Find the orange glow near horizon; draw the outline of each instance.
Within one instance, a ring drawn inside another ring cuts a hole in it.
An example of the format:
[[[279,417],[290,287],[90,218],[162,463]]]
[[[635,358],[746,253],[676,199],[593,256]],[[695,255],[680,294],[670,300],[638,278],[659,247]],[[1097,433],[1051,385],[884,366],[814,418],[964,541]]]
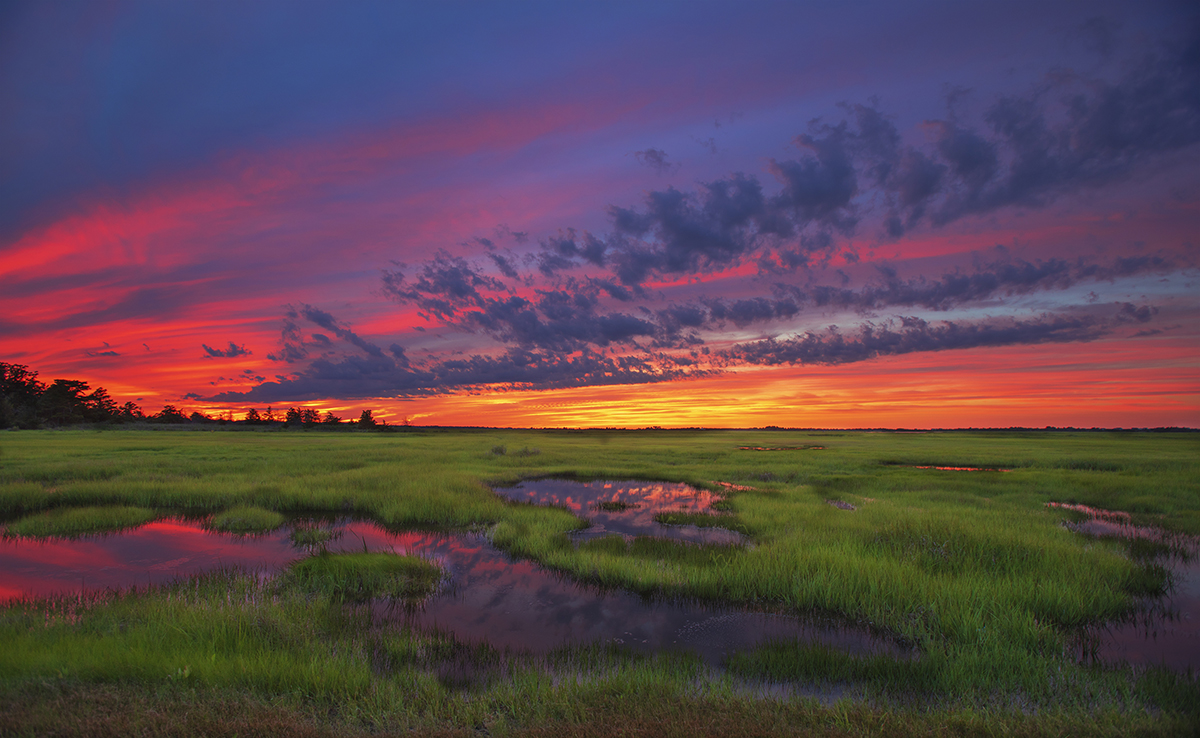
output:
[[[1062,356],[1059,346],[1036,346],[1017,349],[982,349],[896,357],[833,367],[745,367],[725,375],[665,383],[551,390],[487,391],[402,400],[385,398],[291,403],[355,420],[364,408],[392,424],[452,426],[562,428],[597,427],[729,428],[766,426],[832,428],[1044,427],[1151,427],[1200,425],[1200,393],[1191,341],[1164,339],[1158,366],[1147,368],[1133,361],[1143,344],[1118,340],[1090,343],[1087,355]],[[209,404],[200,408],[215,415],[232,411],[240,419],[246,408]],[[1021,369],[1011,369],[1012,352],[1020,351]],[[275,404],[276,413],[281,415],[287,404]],[[1003,365],[997,361],[999,353],[1008,354]]]

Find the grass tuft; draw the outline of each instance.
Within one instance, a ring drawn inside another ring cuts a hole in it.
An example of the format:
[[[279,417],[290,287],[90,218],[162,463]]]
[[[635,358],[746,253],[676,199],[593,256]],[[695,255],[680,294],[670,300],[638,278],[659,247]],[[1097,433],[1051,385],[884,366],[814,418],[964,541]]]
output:
[[[209,523],[209,527],[215,530],[241,534],[249,534],[266,533],[276,529],[284,523],[284,516],[277,512],[253,506],[240,505],[213,515]]]
[[[382,553],[331,554],[325,552],[294,563],[280,579],[281,587],[293,587],[307,593],[327,597],[338,602],[362,602],[377,599],[393,599],[418,600],[431,594],[443,578],[443,572],[438,566],[421,557]]]
[[[301,548],[315,548],[322,547],[330,541],[340,537],[341,532],[328,527],[312,524],[296,523],[289,533],[289,539],[294,546]]]

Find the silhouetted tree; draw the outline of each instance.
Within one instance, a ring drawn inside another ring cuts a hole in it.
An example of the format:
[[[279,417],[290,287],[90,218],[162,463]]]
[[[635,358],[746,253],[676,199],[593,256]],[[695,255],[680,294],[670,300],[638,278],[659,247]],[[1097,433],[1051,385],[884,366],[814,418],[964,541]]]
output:
[[[372,428],[376,426],[377,422],[373,416],[371,410],[363,410],[358,421],[358,426],[366,428]]]
[[[52,425],[65,425],[82,422],[88,419],[85,415],[86,405],[84,394],[90,387],[89,383],[79,380],[56,379],[43,393],[39,401],[39,413],[44,421]]]
[[[336,416],[330,411],[326,413],[326,414],[322,420],[323,424],[335,425],[341,423],[342,419],[340,417]]]
[[[288,425],[296,425],[302,423],[302,417],[300,409],[296,407],[292,407],[287,410],[285,418],[285,423]]]
[[[14,426],[25,428],[36,428],[40,423],[38,408],[40,398],[46,386],[37,379],[38,373],[30,370],[27,366],[0,362],[0,429]]]
[[[99,387],[90,394],[82,398],[83,402],[83,412],[86,419],[92,422],[104,422],[115,418],[118,414],[118,409],[115,402],[103,387]]]
[[[245,422],[248,424],[258,424],[262,422],[262,418],[257,409],[253,408],[249,408],[246,413]]]
[[[146,417],[142,409],[132,401],[128,401],[119,408],[119,418],[124,422],[128,422],[140,420],[145,420]]]
[[[37,401],[46,388],[44,384],[37,380],[38,372],[30,371],[27,366],[0,362],[0,395],[7,396],[17,405],[35,405]]]
[[[267,407],[264,417],[264,420],[268,423],[274,423],[277,419],[271,406]]]
[[[14,425],[25,428],[35,428],[42,424],[63,425],[84,422],[107,422],[120,419],[120,411],[116,403],[102,386],[92,391],[88,383],[78,380],[58,379],[48,386],[37,380],[38,374],[23,365],[0,362],[0,429]]]
[[[179,409],[172,405],[167,404],[159,412],[149,418],[154,422],[161,423],[185,423],[187,419]]]
[[[300,412],[300,418],[302,423],[306,426],[310,426],[320,422],[320,414],[316,409],[310,408],[303,408]]]

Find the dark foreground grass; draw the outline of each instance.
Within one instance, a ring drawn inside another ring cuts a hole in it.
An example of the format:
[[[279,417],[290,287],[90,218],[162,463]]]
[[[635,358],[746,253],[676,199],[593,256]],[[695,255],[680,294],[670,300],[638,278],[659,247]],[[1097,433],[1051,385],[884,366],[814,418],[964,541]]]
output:
[[[550,717],[533,724],[517,724],[511,712],[499,712],[473,725],[459,727],[430,725],[385,727],[365,725],[334,710],[318,710],[292,699],[266,700],[231,691],[162,687],[144,692],[120,686],[62,683],[33,686],[0,694],[0,734],[15,736],[204,736],[237,737],[267,735],[285,738],[354,738],[376,736],[476,737],[481,735],[538,738],[612,738],[616,736],[683,738],[711,736],[824,736],[833,738],[933,736],[958,737],[1110,737],[1194,736],[1194,726],[1183,720],[1109,714],[1082,721],[1076,716],[1043,717],[993,714],[986,711],[903,713],[848,703],[828,707],[804,702],[789,703],[733,698],[704,700],[683,698],[646,700],[595,692],[574,706],[575,715]]]
[[[157,515],[155,511],[147,508],[122,505],[59,508],[22,517],[7,524],[5,528],[7,535],[33,537],[75,537],[92,534],[118,531],[139,526],[155,519]]]
[[[792,734],[833,730],[846,735],[1158,734],[1184,731],[1195,723],[1198,687],[1194,676],[1075,663],[1075,629],[1127,613],[1137,596],[1163,585],[1151,552],[1077,535],[1059,525],[1069,513],[1045,507],[1052,500],[1130,511],[1136,522],[1200,533],[1200,434],[933,433],[920,435],[776,432],[409,432],[393,434],[84,432],[4,433],[0,474],[0,515],[8,519],[87,506],[220,512],[243,505],[277,513],[310,512],[363,515],[389,527],[438,526],[485,528],[499,547],[583,580],[658,595],[839,616],[916,647],[919,659],[863,658],[792,644],[776,644],[736,657],[725,675],[706,674],[696,662],[665,656],[648,659],[576,649],[547,660],[497,653],[391,623],[383,628],[366,600],[384,589],[338,592],[334,584],[349,574],[315,562],[309,576],[266,585],[232,574],[70,607],[60,601],[23,604],[0,610],[0,686],[19,718],[17,728],[71,717],[54,713],[51,684],[81,699],[140,701],[196,699],[198,713],[219,714],[227,703],[286,716],[314,731],[475,730],[590,735],[590,714],[629,734],[704,734],[698,714],[728,734]],[[567,535],[583,523],[565,510],[507,503],[486,488],[541,476],[686,482],[720,492],[737,485],[722,506],[724,524],[749,535],[753,545],[718,548],[613,536],[575,546]],[[741,694],[737,679],[778,681],[786,688],[846,689],[851,702],[830,707],[791,698],[760,703]],[[762,453],[738,448],[822,445],[821,451]],[[1013,472],[953,472],[912,466],[1004,468]],[[538,449],[538,453],[497,453],[496,447]],[[296,544],[318,548],[320,531]]]

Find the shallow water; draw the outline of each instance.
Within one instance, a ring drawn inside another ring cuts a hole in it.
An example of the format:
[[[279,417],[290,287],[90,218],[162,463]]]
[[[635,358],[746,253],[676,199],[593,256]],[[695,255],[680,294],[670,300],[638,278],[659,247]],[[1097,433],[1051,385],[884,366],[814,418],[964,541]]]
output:
[[[746,543],[747,539],[737,532],[715,527],[688,525],[664,525],[653,520],[657,514],[666,512],[711,513],[713,503],[722,499],[723,495],[677,483],[622,481],[597,481],[585,483],[554,479],[543,479],[524,482],[513,487],[494,489],[497,494],[510,500],[562,507],[591,523],[588,528],[572,533],[573,539],[582,540],[616,534],[627,537],[650,536],[703,544],[729,545]],[[625,509],[613,509],[623,505]]]
[[[368,521],[341,520],[323,523],[340,534],[325,545],[332,552],[372,550],[421,555],[436,561],[451,574],[449,584],[416,609],[376,604],[378,617],[453,633],[457,639],[541,654],[565,645],[610,644],[637,651],[692,650],[713,666],[730,654],[775,639],[796,639],[820,643],[855,653],[888,653],[907,658],[911,652],[871,632],[836,621],[707,605],[693,602],[650,600],[626,591],[601,589],[578,583],[529,561],[514,560],[495,548],[484,533],[390,532]],[[245,567],[269,576],[309,553],[289,540],[289,526],[263,536],[243,537],[207,530],[199,521],[163,520],[124,532],[73,539],[0,539],[0,599],[141,586],[227,566]],[[547,488],[581,511],[598,498],[641,499],[646,507],[628,510],[639,514],[617,520],[608,532],[661,528],[671,532],[695,526],[663,526],[641,518],[658,504],[688,505],[688,497],[671,485],[616,483],[581,485],[557,481]],[[689,501],[700,510],[719,497],[707,493],[693,494]],[[319,521],[294,521],[293,525],[310,526]]]
[[[744,446],[739,446],[738,450],[763,451],[790,451],[813,450],[825,450],[825,446],[813,445],[806,445],[804,446],[776,447]]]
[[[951,466],[940,466],[914,465],[907,468],[924,469],[930,469],[942,471],[960,471],[983,472],[1011,472],[1012,469],[971,467]]]
[[[1129,513],[1069,504],[1049,503],[1050,506],[1087,514],[1086,520],[1064,523],[1067,528],[1082,534],[1100,537],[1141,538],[1168,544],[1172,549],[1167,555],[1154,559],[1154,563],[1167,568],[1173,584],[1165,596],[1143,599],[1139,604],[1138,611],[1127,619],[1087,629],[1080,639],[1081,660],[1108,663],[1124,662],[1146,666],[1156,665],[1178,670],[1200,667],[1200,541],[1194,537],[1167,533],[1157,528],[1132,525]]]

